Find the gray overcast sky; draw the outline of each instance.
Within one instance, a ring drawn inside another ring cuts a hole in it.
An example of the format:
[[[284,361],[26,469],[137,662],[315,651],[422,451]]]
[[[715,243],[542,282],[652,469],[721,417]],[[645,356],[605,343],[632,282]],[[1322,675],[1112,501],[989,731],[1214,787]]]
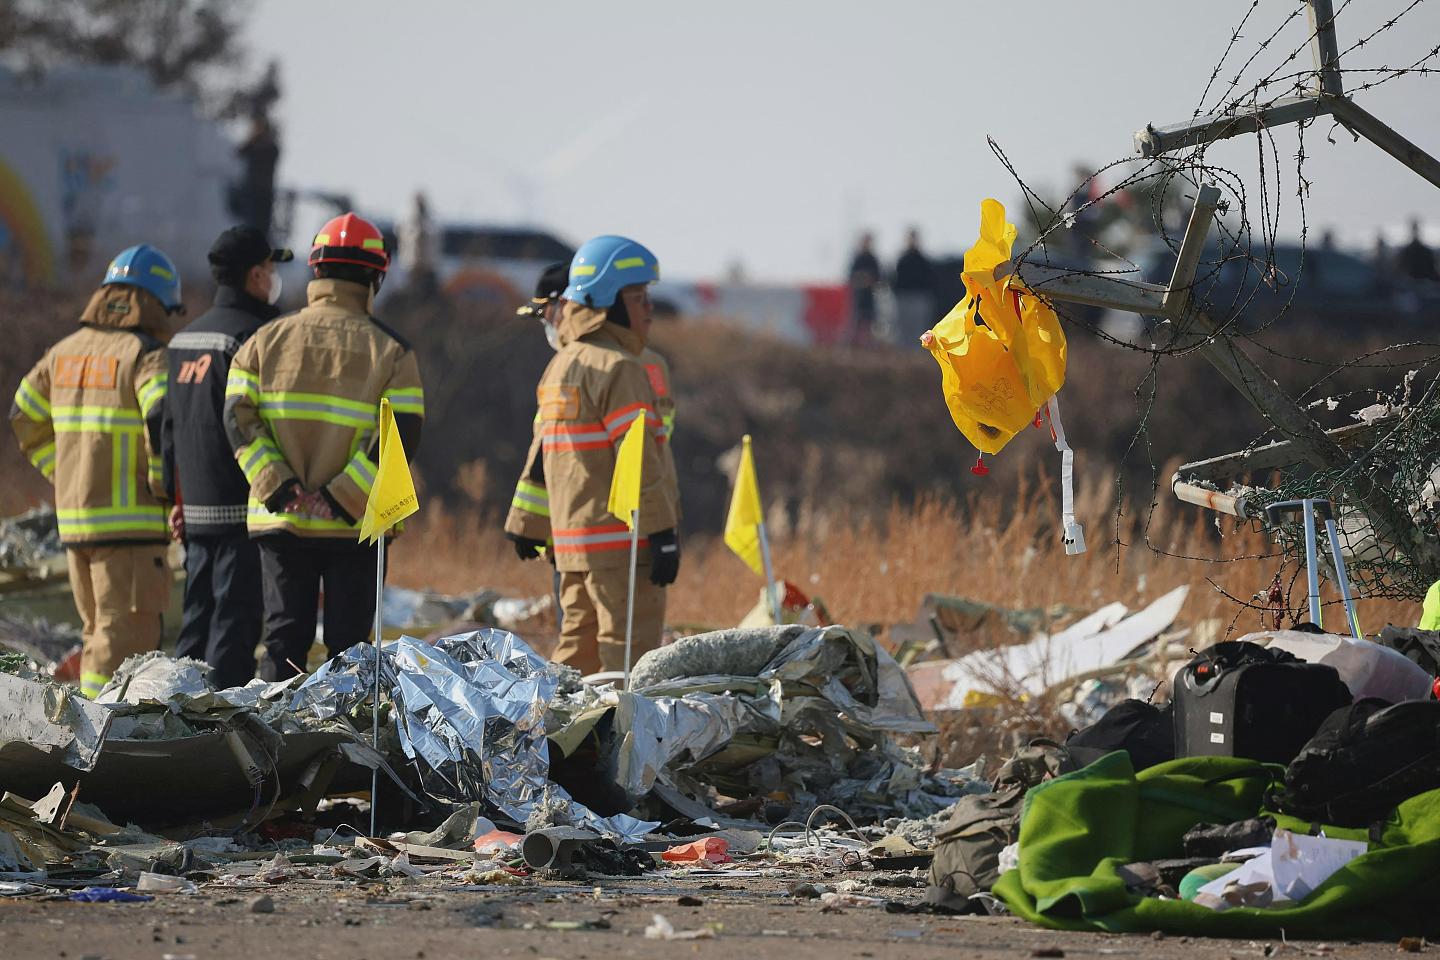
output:
[[[1055,190],[1073,188],[1073,161],[1094,166],[1129,155],[1135,128],[1187,118],[1249,0],[1181,4],[1172,0],[1033,0],[1027,3],[731,0],[713,4],[652,0],[510,2],[439,0],[261,0],[248,37],[257,61],[277,56],[284,72],[282,181],[349,190],[365,211],[399,216],[416,188],[424,188],[440,218],[544,224],[575,243],[601,231],[625,233],[653,247],[669,277],[714,277],[738,259],[753,279],[832,279],[842,270],[857,231],[873,226],[886,259],[897,251],[906,225],[917,224],[932,250],[960,251],[975,238],[980,200],[993,195],[1013,208],[1020,193],[984,143],[995,136],[1028,182]],[[1440,193],[1366,142],[1355,143],[1326,122],[1307,134],[1310,229],[1336,228],[1342,244],[1369,248],[1379,226],[1399,235],[1412,213],[1440,227]],[[1431,153],[1440,153],[1440,75],[1402,77],[1358,99]],[[1411,63],[1440,41],[1440,0],[1427,0],[1345,63],[1349,68]],[[1355,0],[1337,16],[1342,49],[1408,5],[1409,0]],[[1297,6],[1292,0],[1261,0],[1222,80]],[[1266,74],[1308,36],[1304,16],[1295,19],[1246,76]],[[1256,179],[1255,137],[1215,147],[1209,158]],[[1291,132],[1279,137],[1280,156],[1292,165],[1282,200],[1282,234],[1298,235]]]

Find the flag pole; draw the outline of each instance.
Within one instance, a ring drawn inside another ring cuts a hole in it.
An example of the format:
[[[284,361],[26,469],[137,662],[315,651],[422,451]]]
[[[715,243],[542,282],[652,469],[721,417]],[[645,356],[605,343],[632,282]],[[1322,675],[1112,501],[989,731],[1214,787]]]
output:
[[[379,723],[382,663],[381,652],[383,621],[383,593],[385,566],[385,536],[383,531],[377,538],[376,600],[374,622],[375,669],[372,720],[372,745],[378,756],[380,752],[379,741]],[[370,836],[376,837],[379,771],[378,766],[372,769]]]
[[[766,525],[763,519],[757,524],[759,541],[761,549],[767,597],[774,623],[779,626],[782,622],[780,601],[777,586],[774,580],[770,549]]]
[[[632,655],[633,627],[638,557],[638,509],[631,511],[630,525],[631,529],[629,575],[624,660],[624,689],[629,690]]]

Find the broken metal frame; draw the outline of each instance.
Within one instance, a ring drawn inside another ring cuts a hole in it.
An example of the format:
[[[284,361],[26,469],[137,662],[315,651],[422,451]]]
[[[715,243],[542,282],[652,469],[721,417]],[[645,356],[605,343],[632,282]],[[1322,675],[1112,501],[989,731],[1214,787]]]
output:
[[[1200,187],[1169,284],[1164,285],[1110,276],[1078,274],[1045,265],[1021,262],[1013,267],[1030,289],[1052,300],[1109,308],[1157,317],[1175,323],[1177,342],[1188,346],[1212,364],[1286,440],[1287,447],[1318,470],[1341,471],[1353,463],[1338,439],[1330,435],[1191,299],[1191,289],[1209,228],[1220,200],[1220,189],[1208,184]],[[1369,519],[1377,535],[1411,557],[1431,578],[1440,579],[1440,553],[1432,543],[1421,538],[1407,514],[1391,501],[1380,487],[1362,482],[1355,485],[1355,504]],[[1245,501],[1185,484],[1178,474],[1171,485],[1181,499],[1242,516]],[[997,273],[1011,268],[1002,264]]]
[[[1134,134],[1136,152],[1147,158],[1292,123],[1304,123],[1330,115],[1357,139],[1365,138],[1434,185],[1440,188],[1440,162],[1344,94],[1332,0],[1307,0],[1315,81],[1314,86],[1305,93],[1245,107],[1237,105],[1228,110],[1161,127],[1150,125]]]
[[[1283,448],[1321,471],[1342,471],[1353,463],[1341,443],[1360,438],[1328,433],[1192,300],[1191,291],[1212,220],[1220,200],[1220,189],[1208,184],[1200,186],[1169,283],[1164,285],[1112,276],[1078,274],[1040,264],[1021,262],[1012,268],[1031,289],[1053,300],[1154,316],[1175,323],[1176,342],[1201,354],[1285,438],[1255,453]],[[1316,83],[1311,94],[1279,100],[1250,111],[1215,115],[1159,129],[1149,126],[1135,137],[1138,152],[1149,157],[1283,124],[1331,115],[1358,136],[1364,136],[1436,186],[1440,186],[1440,163],[1344,95],[1331,0],[1308,0]],[[1359,476],[1353,490],[1355,506],[1368,517],[1377,536],[1408,555],[1429,579],[1440,579],[1440,549],[1422,537],[1408,516],[1376,485]],[[1246,500],[1187,483],[1177,474],[1171,486],[1179,499],[1246,517]],[[1250,460],[1250,468],[1257,469],[1260,461]]]

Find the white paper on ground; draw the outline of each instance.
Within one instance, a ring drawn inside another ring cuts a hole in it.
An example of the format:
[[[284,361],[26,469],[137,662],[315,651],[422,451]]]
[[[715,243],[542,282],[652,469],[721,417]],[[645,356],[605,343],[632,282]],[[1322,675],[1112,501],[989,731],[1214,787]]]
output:
[[[1277,830],[1269,850],[1241,865],[1229,873],[1201,887],[1199,893],[1219,898],[1231,884],[1268,883],[1274,892],[1277,906],[1302,901],[1345,865],[1368,850],[1366,842],[1299,835],[1286,830]]]
[[[1272,860],[1276,895],[1297,901],[1303,900],[1349,862],[1367,852],[1368,844],[1363,841],[1352,841],[1302,835],[1278,829],[1272,842]]]

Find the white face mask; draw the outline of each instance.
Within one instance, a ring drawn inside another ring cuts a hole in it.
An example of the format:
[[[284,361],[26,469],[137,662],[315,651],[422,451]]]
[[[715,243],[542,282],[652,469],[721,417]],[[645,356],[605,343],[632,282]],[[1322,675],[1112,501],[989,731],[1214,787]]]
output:
[[[552,324],[548,322],[542,321],[542,325],[546,340],[552,350],[557,351],[560,349],[560,345],[557,328]]]
[[[276,304],[280,298],[283,287],[283,277],[277,272],[272,272],[271,277],[269,291],[267,297],[267,303],[272,306]]]

